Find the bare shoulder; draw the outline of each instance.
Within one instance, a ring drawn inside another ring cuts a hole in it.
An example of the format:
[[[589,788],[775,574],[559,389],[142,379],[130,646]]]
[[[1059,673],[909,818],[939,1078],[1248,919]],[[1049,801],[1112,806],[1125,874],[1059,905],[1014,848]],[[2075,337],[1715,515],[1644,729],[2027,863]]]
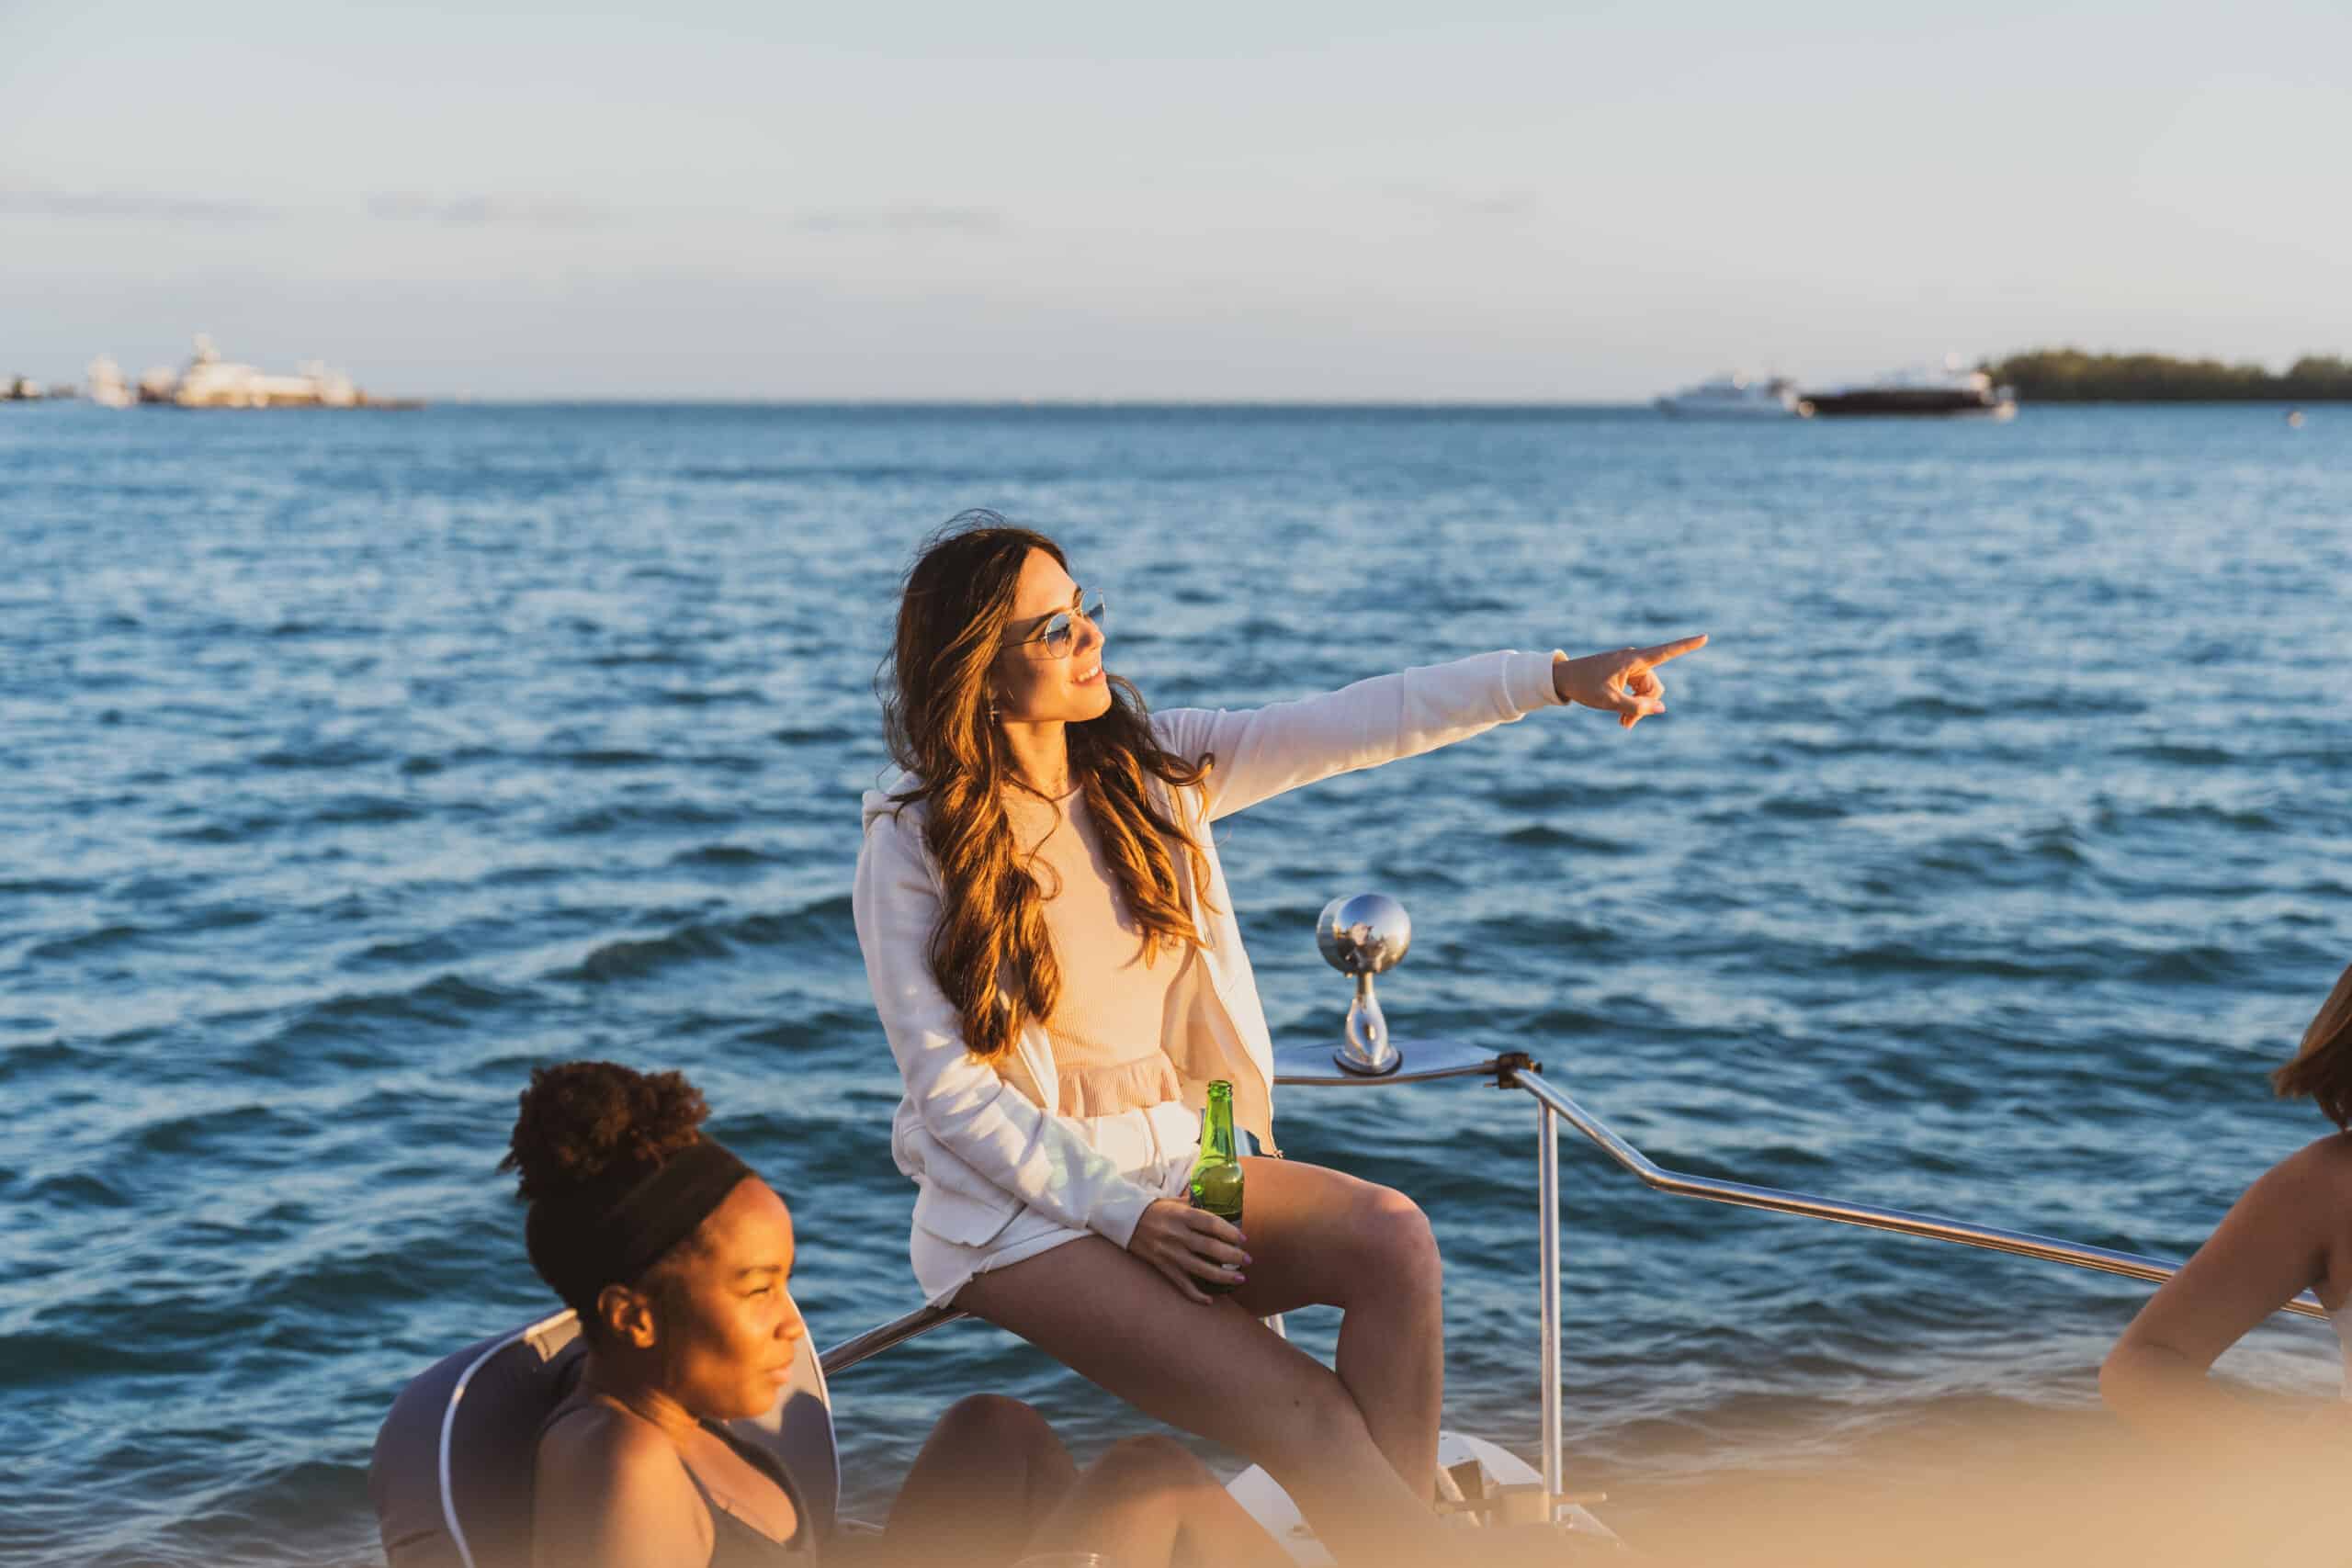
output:
[[[675,1449],[652,1427],[604,1404],[583,1402],[545,1429],[538,1450],[542,1467],[551,1461],[611,1466],[651,1463],[664,1453],[676,1463]]]
[[[2290,1244],[2314,1260],[2324,1299],[2335,1305],[2352,1289],[2352,1134],[2339,1132],[2318,1138],[2276,1164],[2250,1186],[2223,1224],[2223,1229],[2269,1238],[2269,1245]]]
[[[2333,1198],[2352,1204],[2352,1133],[2338,1132],[2318,1138],[2279,1162],[2256,1185],[2276,1184],[2282,1197],[2302,1200]]]
[[[540,1439],[535,1469],[542,1519],[550,1505],[579,1522],[693,1516],[699,1505],[681,1456],[669,1439],[650,1425],[601,1404],[591,1404],[560,1419]]]

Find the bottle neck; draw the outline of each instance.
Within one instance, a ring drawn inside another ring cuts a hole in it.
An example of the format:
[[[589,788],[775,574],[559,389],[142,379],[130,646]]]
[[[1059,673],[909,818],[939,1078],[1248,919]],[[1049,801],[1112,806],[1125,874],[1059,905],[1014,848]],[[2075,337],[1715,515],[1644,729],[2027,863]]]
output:
[[[1234,1125],[1230,1090],[1221,1082],[1211,1087],[1202,1117],[1201,1145],[1204,1156],[1229,1160],[1238,1159],[1238,1147]]]

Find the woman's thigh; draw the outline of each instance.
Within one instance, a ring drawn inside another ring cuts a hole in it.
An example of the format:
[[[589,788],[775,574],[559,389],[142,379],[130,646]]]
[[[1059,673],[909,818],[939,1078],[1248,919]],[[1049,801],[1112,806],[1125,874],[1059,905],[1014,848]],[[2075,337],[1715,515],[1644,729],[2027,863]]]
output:
[[[1228,1298],[1260,1317],[1311,1305],[1349,1306],[1352,1294],[1367,1286],[1382,1290],[1397,1284],[1401,1272],[1421,1267],[1435,1269],[1435,1251],[1419,1211],[1396,1191],[1334,1170],[1297,1161],[1252,1156],[1245,1159],[1244,1247],[1252,1259],[1245,1269],[1247,1283]]]
[[[978,1275],[961,1290],[954,1304],[1028,1340],[1087,1378],[1155,1417],[1257,1457],[1268,1434],[1269,1412],[1281,1411],[1311,1422],[1325,1408],[1336,1387],[1323,1366],[1274,1334],[1229,1297],[1204,1305],[1187,1300],[1152,1269],[1101,1236],[1089,1236],[1000,1269]]]
[[[957,1294],[956,1305],[1023,1337],[1092,1382],[1158,1419],[1220,1443],[1265,1466],[1286,1488],[1340,1561],[1434,1561],[1442,1545],[1423,1490],[1406,1487],[1377,1444],[1354,1398],[1334,1372],[1274,1334],[1231,1296],[1203,1303],[1189,1301],[1152,1269],[1100,1236],[1091,1235],[973,1280]]]

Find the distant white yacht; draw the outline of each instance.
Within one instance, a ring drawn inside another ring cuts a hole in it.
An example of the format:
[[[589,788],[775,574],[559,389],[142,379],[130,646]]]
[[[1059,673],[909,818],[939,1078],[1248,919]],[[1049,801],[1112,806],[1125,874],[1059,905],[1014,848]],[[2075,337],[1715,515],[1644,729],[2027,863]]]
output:
[[[267,374],[253,366],[224,361],[208,333],[196,335],[194,356],[181,374],[172,400],[186,408],[354,407],[361,400],[349,377],[313,362],[303,365],[295,376]]]
[[[1804,418],[1813,414],[1813,406],[1799,394],[1793,382],[1781,377],[1763,378],[1735,372],[1656,399],[1655,407],[1669,415],[1709,418]]]
[[[133,400],[133,395],[117,362],[108,355],[101,355],[91,362],[86,372],[86,396],[95,403],[107,408],[119,409],[130,406]]]

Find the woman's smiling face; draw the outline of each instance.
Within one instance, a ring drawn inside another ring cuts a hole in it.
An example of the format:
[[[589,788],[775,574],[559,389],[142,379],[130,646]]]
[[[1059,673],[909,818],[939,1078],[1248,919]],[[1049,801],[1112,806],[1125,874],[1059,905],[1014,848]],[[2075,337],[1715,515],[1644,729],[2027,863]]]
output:
[[[1032,549],[1021,571],[1013,610],[993,671],[994,699],[1000,721],[1011,723],[1084,722],[1100,716],[1111,707],[1112,695],[1102,664],[1103,633],[1094,622],[1079,613],[1080,589],[1051,554]],[[1069,652],[1057,656],[1038,640],[1053,617],[1063,613],[1072,616]]]

